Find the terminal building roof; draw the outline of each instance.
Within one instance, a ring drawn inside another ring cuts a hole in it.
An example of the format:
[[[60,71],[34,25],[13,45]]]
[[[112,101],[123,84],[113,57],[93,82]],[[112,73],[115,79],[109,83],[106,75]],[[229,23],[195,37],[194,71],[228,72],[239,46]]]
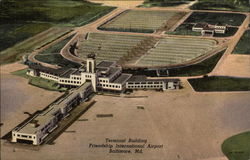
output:
[[[69,78],[70,78],[70,74],[71,76],[72,74],[77,75],[76,73],[79,73],[77,71],[79,70],[76,69],[70,69],[66,70],[62,75],[61,73],[60,77]]]
[[[106,73],[99,76],[101,78],[110,78],[111,77],[119,71],[122,69],[119,67],[111,67],[107,69]]]
[[[101,61],[97,66],[97,68],[108,68],[116,64],[114,63],[116,62],[106,61]]]
[[[122,84],[126,83],[126,81],[133,75],[129,74],[121,74],[118,78],[113,81],[113,83],[118,83]]]
[[[60,99],[56,102],[51,104],[45,109],[38,114],[37,114],[27,123],[19,128],[17,131],[21,133],[30,134],[36,134],[37,132],[38,131],[43,128],[51,121],[54,116],[54,115],[59,109],[64,108],[66,103],[67,103],[81,92],[91,85],[91,83],[89,82],[87,82],[85,83],[69,93],[67,96]]]

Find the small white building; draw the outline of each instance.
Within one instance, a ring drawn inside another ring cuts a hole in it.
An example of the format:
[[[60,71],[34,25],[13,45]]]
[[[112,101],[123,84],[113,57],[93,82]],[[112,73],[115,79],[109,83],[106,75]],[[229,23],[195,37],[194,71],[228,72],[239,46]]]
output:
[[[217,34],[225,34],[226,32],[227,26],[221,25],[211,25],[207,23],[203,22],[199,23],[196,23],[194,26],[193,24],[192,31],[197,32],[202,32],[200,33],[204,36],[212,36],[216,33]]]
[[[219,25],[215,25],[214,27],[215,33],[225,34],[226,32],[227,26]]]
[[[202,36],[214,36],[215,30],[212,28],[208,27],[204,27],[201,32]]]
[[[192,31],[198,32],[202,32],[203,28],[208,27],[208,23],[203,22],[201,23],[196,23],[194,26],[193,24]]]

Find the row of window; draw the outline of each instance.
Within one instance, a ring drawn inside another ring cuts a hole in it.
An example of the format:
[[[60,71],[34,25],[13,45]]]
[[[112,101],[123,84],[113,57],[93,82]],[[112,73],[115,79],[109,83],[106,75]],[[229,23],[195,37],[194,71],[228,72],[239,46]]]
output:
[[[43,75],[43,76],[55,79],[57,79],[59,78],[55,76],[42,73],[40,74]]]
[[[103,84],[99,84],[99,86],[104,87],[108,87],[117,88],[121,88],[121,86],[119,85],[113,85]]]
[[[141,84],[147,84],[145,85],[150,84],[163,84],[163,82],[128,82],[128,84],[138,84],[136,85]]]
[[[91,78],[93,76],[89,75],[85,75],[86,78]]]
[[[60,82],[67,83],[71,83],[78,84],[82,83],[80,81],[76,81],[66,80],[60,80]]]
[[[197,28],[193,27],[194,32],[195,30],[200,31],[204,28]]]
[[[30,138],[31,138],[33,137],[31,136],[23,135],[17,134],[17,137]],[[35,139],[35,135],[33,138],[33,139]],[[15,137],[15,134],[14,135]]]
[[[105,80],[99,79],[99,82],[109,83],[108,80]]]
[[[162,85],[128,85],[128,88],[157,88],[164,87]]]
[[[225,29],[227,27],[225,26],[215,26],[215,28],[220,28]]]
[[[80,77],[72,77],[72,79],[78,80],[82,80],[81,79]]]

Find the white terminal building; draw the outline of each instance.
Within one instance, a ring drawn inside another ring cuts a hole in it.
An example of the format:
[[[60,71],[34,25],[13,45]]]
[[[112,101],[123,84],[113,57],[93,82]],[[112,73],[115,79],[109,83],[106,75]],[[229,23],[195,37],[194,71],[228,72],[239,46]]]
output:
[[[72,91],[64,97],[61,98],[55,102],[52,103],[42,111],[39,111],[36,113],[29,119],[20,124],[12,130],[12,137],[11,141],[14,142],[27,143],[35,145],[40,145],[49,134],[56,128],[59,121],[68,115],[69,115],[71,110],[78,105],[83,101],[85,101],[93,91],[93,89],[91,83],[87,82],[81,86]]]
[[[95,92],[115,92],[119,93],[123,92],[127,89],[160,89],[164,90],[171,89],[179,89],[180,85],[180,79],[150,79],[145,76],[134,76],[131,74],[122,73],[122,67],[115,62],[107,61],[103,61],[96,65],[95,58],[95,54],[89,54],[87,58],[86,68],[72,69],[55,69],[44,67],[40,65],[31,65],[27,73],[29,75],[34,76],[38,76],[47,79],[53,80],[62,86],[67,87],[73,87],[80,86],[86,82],[91,82],[92,85]]]
[[[72,87],[76,89],[70,91],[70,93],[56,101],[52,103],[47,107],[41,111],[39,111],[19,125],[12,130],[12,137],[11,141],[14,142],[29,143],[35,145],[39,145],[43,143],[45,138],[56,128],[59,121],[63,118],[70,114],[71,110],[89,97],[89,95],[95,92],[116,92],[120,93],[128,89],[160,89],[164,90],[169,89],[179,89],[180,84],[180,80],[176,79],[149,79],[145,76],[134,76],[131,74],[126,74],[122,73],[122,68],[115,63],[117,62],[102,61],[96,67],[95,60],[95,56],[91,54],[92,55],[88,55],[87,61],[86,68],[72,69],[55,69],[49,68],[39,65],[30,65],[27,74],[31,76],[38,76],[46,79],[53,80],[63,86],[68,87]]]

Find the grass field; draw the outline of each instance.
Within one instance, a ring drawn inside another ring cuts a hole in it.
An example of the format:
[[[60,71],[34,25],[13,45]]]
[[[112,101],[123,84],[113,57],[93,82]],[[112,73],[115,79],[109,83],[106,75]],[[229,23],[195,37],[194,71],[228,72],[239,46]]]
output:
[[[199,2],[190,7],[191,9],[198,10],[216,10],[233,11],[238,11],[249,12],[250,10],[250,4],[248,0],[221,0],[217,1],[205,0],[199,0]]]
[[[114,9],[114,7],[102,6],[101,5],[79,0],[44,0],[39,2],[32,0],[2,0],[0,7],[0,30],[1,36],[0,40],[1,44],[2,44],[0,48],[1,60],[0,64],[8,63],[13,62],[19,59],[23,54],[34,50],[33,43],[26,42],[22,42],[35,35],[52,27],[58,28],[68,28],[76,26],[80,26],[88,23],[93,21],[109,12]],[[48,42],[47,38],[40,40],[40,36],[34,42],[44,43]],[[11,50],[6,51],[9,47],[14,47],[10,49]],[[61,33],[62,35],[65,31],[62,29]]]
[[[178,1],[174,0],[145,0],[143,4],[138,7],[168,7],[182,5],[182,4],[186,4],[191,1],[194,1],[192,0],[182,0]]]
[[[213,49],[216,45],[216,41],[212,40],[203,39],[189,38],[164,38],[159,41],[153,48],[148,51],[146,55],[139,60],[136,64],[138,66],[151,66],[170,65],[184,63],[184,62],[189,61],[206,54]]]
[[[213,25],[217,24],[226,25],[236,26],[240,26],[246,17],[246,15],[235,13],[220,13],[202,12],[193,12],[187,19],[184,23],[193,23],[206,22]]]
[[[80,43],[77,52],[81,58],[85,59],[87,55],[91,53],[95,53],[97,62],[98,63],[104,60],[115,61],[119,61],[122,57],[127,56],[132,49],[141,43],[141,42],[147,38],[148,37],[142,36],[137,36],[114,34],[93,33],[89,33],[87,39]]]
[[[250,30],[246,30],[248,31],[245,31],[244,35],[243,35],[235,48],[233,52],[235,54],[250,54],[250,44],[249,46],[250,38]]]
[[[68,41],[73,38],[75,34],[73,35],[72,35],[58,43],[44,50],[40,53],[38,54],[45,54],[56,53],[60,53],[61,49],[68,43],[66,42],[70,42]]]
[[[229,160],[249,160],[250,154],[250,133],[249,131],[231,137],[225,140],[223,144],[222,145],[222,149],[223,153],[227,156]]]
[[[52,24],[48,23],[35,23],[29,22],[29,23],[11,24],[12,23],[4,24],[0,24],[0,36],[1,34],[0,40],[1,44],[0,47],[0,51],[4,51],[3,50],[8,48],[19,42],[35,35],[36,34],[37,34],[52,27]]]
[[[169,72],[169,76],[175,77],[180,76],[195,76],[204,75],[210,73],[214,68],[224,53],[226,51],[224,50],[211,57],[197,64],[191,65],[186,67],[178,68],[169,69],[168,72]]]
[[[114,31],[133,32],[151,33],[158,29],[162,28],[166,26],[168,21],[173,19],[173,17],[177,16],[177,12],[161,11],[145,11],[132,10],[124,12],[113,19],[100,26],[99,29],[104,30]],[[179,20],[182,17],[178,17]]]
[[[159,75],[157,75],[155,70],[150,70],[140,69],[134,70],[128,69],[124,70],[124,72],[133,74],[138,75],[145,75],[150,77],[154,77],[163,76],[163,77],[167,76],[172,77],[176,77],[181,76],[179,77],[192,76],[198,76],[207,74],[211,72],[214,68],[219,60],[222,56],[224,54],[225,50],[223,50],[215,55],[197,64],[192,65],[185,67],[179,68],[165,69],[159,70]]]
[[[0,13],[1,23],[13,22],[13,17],[15,17],[15,21],[21,22],[28,21],[48,22],[66,25],[70,25],[77,26],[81,25],[85,21],[91,19],[102,12],[106,11],[111,9],[113,7],[103,6],[99,5],[101,4],[96,4],[85,1],[79,0],[47,0],[39,1],[39,3],[35,0],[25,0],[21,1],[17,0],[1,0],[1,8]]]
[[[54,45],[46,49],[34,57],[38,60],[42,62],[51,64],[60,66],[66,68],[79,68],[80,66],[79,64],[72,62],[62,57],[60,54],[61,49],[65,46],[70,39],[72,39],[75,34],[74,34]]]
[[[38,49],[47,44],[57,39],[70,32],[72,28],[68,27],[53,27],[49,29],[32,37],[25,40],[1,52],[0,53],[1,58],[0,59],[0,64],[2,64],[14,62],[20,59],[24,54],[31,53],[33,50]]]
[[[57,53],[51,53],[47,54],[39,54],[34,57],[39,61],[50,64],[55,65],[57,65],[64,68],[79,68],[80,66],[79,64],[72,62],[68,60],[61,56],[61,54]]]
[[[250,78],[241,78],[223,77],[219,77],[214,76],[210,77],[206,77],[194,79],[188,79],[189,83],[191,84],[195,91],[201,92],[220,91],[250,91]]]
[[[184,23],[182,24],[175,29],[175,31],[171,32],[172,31],[166,32],[166,34],[175,35],[184,35],[197,36],[201,36],[201,33],[200,32],[196,32],[192,31],[193,24],[192,26],[192,24]]]
[[[35,77],[29,76],[26,74],[27,70],[28,69],[22,69],[24,70],[21,70],[17,71],[11,73],[14,75],[15,75],[28,79],[29,81],[28,83],[31,85],[41,88],[52,91],[66,91],[66,89],[64,88],[60,88],[60,87],[55,81],[44,79],[39,77]]]

